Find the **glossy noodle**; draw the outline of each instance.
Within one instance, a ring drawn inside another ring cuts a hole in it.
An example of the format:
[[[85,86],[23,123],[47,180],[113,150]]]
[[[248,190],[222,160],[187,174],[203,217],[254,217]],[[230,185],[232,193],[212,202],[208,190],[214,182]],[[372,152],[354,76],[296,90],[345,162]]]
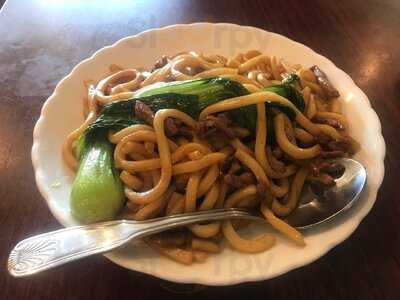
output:
[[[76,181],[81,180],[88,160],[90,150],[82,151],[82,144],[88,145],[89,136],[94,140],[104,132],[104,143],[110,145],[112,156],[96,156],[112,163],[110,174],[120,186],[115,194],[116,200],[121,190],[122,204],[113,206],[113,212],[84,219],[89,213],[76,211],[75,216],[83,222],[90,222],[118,218],[141,220],[181,213],[225,207],[246,207],[262,214],[270,226],[300,246],[306,245],[301,233],[286,223],[283,219],[296,209],[304,186],[319,184],[325,189],[334,184],[334,158],[353,155],[357,143],[348,136],[349,128],[347,119],[341,112],[341,101],[338,93],[332,86],[320,85],[321,80],[330,83],[327,77],[321,79],[316,66],[308,68],[251,49],[230,59],[217,55],[206,55],[192,51],[162,57],[149,69],[114,69],[96,84],[88,86],[88,96],[85,100],[86,119],[79,128],[69,134],[62,149],[64,160],[71,169],[78,172]],[[250,240],[240,236],[240,228],[246,223],[228,220],[193,225],[171,232],[163,233],[146,239],[147,243],[162,255],[184,264],[201,263],[210,255],[221,252],[221,240],[226,239],[231,247],[241,252],[252,253],[266,251],[276,244],[275,235],[267,233]],[[124,117],[113,119],[116,105],[124,112]],[[77,202],[76,189],[72,188],[72,203]],[[190,85],[199,90],[190,92]],[[78,206],[71,206],[74,213]],[[101,125],[106,129],[100,132]]]

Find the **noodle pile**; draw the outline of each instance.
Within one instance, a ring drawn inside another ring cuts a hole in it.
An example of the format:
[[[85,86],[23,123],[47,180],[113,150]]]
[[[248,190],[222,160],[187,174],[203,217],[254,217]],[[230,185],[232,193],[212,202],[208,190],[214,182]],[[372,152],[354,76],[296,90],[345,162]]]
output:
[[[348,124],[341,112],[340,101],[337,96],[331,97],[312,70],[298,65],[292,65],[281,59],[252,50],[239,54],[230,60],[218,55],[207,56],[194,52],[181,53],[171,57],[162,57],[151,71],[113,67],[110,75],[103,79],[95,87],[90,85],[88,96],[84,103],[85,122],[67,137],[63,150],[64,161],[75,171],[78,165],[75,153],[76,140],[97,117],[103,105],[134,97],[138,90],[154,83],[213,77],[224,77],[241,83],[251,94],[217,102],[202,110],[198,120],[176,109],[163,109],[155,112],[153,124],[132,125],[117,132],[109,132],[109,141],[115,144],[114,162],[124,186],[127,202],[121,217],[137,220],[223,207],[244,207],[260,211],[270,225],[299,246],[305,246],[302,234],[282,220],[296,208],[305,181],[326,187],[335,183],[328,170],[337,168],[328,159],[348,155],[355,151],[355,142],[348,137]],[[220,243],[224,237],[233,248],[246,253],[255,253],[269,250],[276,242],[273,234],[264,234],[254,239],[245,239],[237,232],[249,222],[228,220],[195,225],[150,237],[146,241],[160,253],[181,263],[203,262],[209,253],[221,252]],[[229,139],[211,139],[200,136],[197,129],[201,120],[250,105],[255,105],[257,110],[256,132],[252,133],[246,128],[232,126],[235,136]],[[259,90],[265,87],[281,83],[288,75],[296,73],[301,80],[294,85],[304,98],[305,108],[303,114],[287,99],[275,93]],[[293,122],[281,111],[275,109],[273,115],[266,114],[265,100],[288,106],[296,113]],[[165,129],[167,119],[177,120],[191,134],[168,136]],[[268,117],[272,121],[277,144],[272,146],[267,143],[267,127]],[[327,145],[332,145],[329,151],[325,150]]]

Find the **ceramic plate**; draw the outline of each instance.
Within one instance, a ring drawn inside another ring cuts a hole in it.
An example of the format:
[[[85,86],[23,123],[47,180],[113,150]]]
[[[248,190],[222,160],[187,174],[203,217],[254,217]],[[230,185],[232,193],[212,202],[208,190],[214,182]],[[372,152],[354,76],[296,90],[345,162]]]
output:
[[[276,246],[264,253],[248,255],[237,252],[226,246],[221,254],[210,257],[205,263],[188,266],[181,265],[158,255],[145,245],[138,243],[107,254],[105,256],[120,266],[168,280],[183,283],[196,283],[210,285],[225,285],[271,278],[308,264],[317,259],[350,236],[372,207],[384,175],[384,164],[385,146],[378,117],[371,107],[368,99],[348,75],[338,68],[329,60],[303,45],[280,35],[256,28],[227,24],[198,23],[187,25],[175,25],[159,29],[148,30],[140,34],[122,39],[113,45],[100,49],[91,57],[81,62],[57,86],[54,92],[44,105],[39,119],[34,130],[34,141],[32,151],[32,158],[38,187],[55,218],[64,226],[76,225],[77,221],[72,217],[69,207],[69,196],[73,175],[63,162],[61,155],[61,146],[68,133],[83,123],[82,108],[82,98],[87,94],[83,84],[84,80],[100,80],[107,72],[110,64],[115,64],[125,67],[149,67],[163,54],[169,55],[188,50],[202,51],[207,54],[219,54],[230,57],[239,52],[255,48],[262,52],[284,58],[293,63],[299,63],[305,66],[317,65],[327,73],[333,84],[340,91],[344,104],[344,113],[349,116],[350,134],[360,143],[362,148],[355,158],[364,164],[368,173],[368,183],[357,204],[349,211],[330,222],[305,233],[307,247],[299,248],[282,238],[278,238]],[[252,232],[264,229],[252,228]]]

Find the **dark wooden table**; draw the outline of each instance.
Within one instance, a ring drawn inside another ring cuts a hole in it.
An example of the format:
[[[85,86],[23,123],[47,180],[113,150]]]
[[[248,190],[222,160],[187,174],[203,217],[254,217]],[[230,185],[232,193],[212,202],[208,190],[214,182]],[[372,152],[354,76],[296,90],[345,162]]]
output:
[[[316,262],[272,280],[229,287],[207,287],[190,296],[195,298],[262,299],[400,299],[400,202],[399,195],[400,153],[400,0],[384,1],[361,0],[349,1],[215,1],[192,1],[186,0],[148,1],[8,0],[0,13],[0,268],[0,299],[166,299],[184,296],[170,292],[168,283],[148,276],[122,269],[101,256],[93,257],[26,279],[14,279],[6,273],[6,260],[9,252],[16,242],[29,235],[61,227],[50,213],[35,185],[30,156],[33,126],[38,118],[42,105],[60,79],[69,73],[72,67],[98,49],[112,43],[125,36],[135,34],[146,29],[177,23],[187,23],[203,21],[228,22],[255,26],[282,34],[307,45],[329,58],[350,75],[369,97],[382,122],[383,132],[387,143],[386,176],[373,209],[350,238]],[[174,286],[174,290],[183,288]]]

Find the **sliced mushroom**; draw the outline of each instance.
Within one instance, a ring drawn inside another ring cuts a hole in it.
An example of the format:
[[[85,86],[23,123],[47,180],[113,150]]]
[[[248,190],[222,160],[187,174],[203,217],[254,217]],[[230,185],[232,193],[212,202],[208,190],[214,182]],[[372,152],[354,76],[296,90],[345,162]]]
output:
[[[326,75],[318,66],[314,65],[310,69],[314,74],[316,76],[318,84],[319,84],[325,93],[327,97],[339,97],[340,95],[338,91],[331,83]]]

